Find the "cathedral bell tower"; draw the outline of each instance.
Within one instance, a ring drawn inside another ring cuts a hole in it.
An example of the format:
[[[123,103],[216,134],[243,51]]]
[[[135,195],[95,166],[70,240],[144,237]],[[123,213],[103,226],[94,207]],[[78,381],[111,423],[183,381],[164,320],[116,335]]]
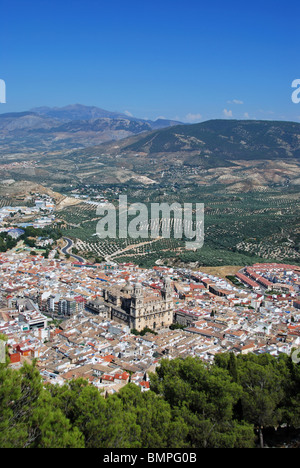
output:
[[[163,281],[163,286],[161,290],[162,297],[165,302],[169,302],[172,301],[172,284],[170,278],[164,278]]]
[[[138,283],[137,282],[134,286],[133,295],[132,293],[131,311],[134,316],[136,316],[138,315],[138,311],[143,307],[143,294],[141,285]]]

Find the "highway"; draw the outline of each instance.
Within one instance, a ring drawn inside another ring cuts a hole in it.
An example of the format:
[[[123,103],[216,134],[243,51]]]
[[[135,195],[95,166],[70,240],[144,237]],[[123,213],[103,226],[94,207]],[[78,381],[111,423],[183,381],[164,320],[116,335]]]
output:
[[[64,237],[63,239],[67,242],[66,246],[64,246],[61,250],[65,255],[68,254],[76,260],[77,262],[82,263],[86,263],[85,259],[74,254],[70,251],[73,245],[73,241],[71,239]]]

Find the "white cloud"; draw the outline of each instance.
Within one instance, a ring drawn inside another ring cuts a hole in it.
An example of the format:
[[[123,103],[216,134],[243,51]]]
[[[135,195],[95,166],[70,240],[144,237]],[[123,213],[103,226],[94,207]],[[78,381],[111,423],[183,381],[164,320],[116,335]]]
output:
[[[240,105],[244,104],[244,102],[240,100],[234,99],[231,101],[227,101],[227,103],[232,104]]]
[[[231,110],[224,109],[223,112],[223,113],[225,116],[226,117],[232,117],[233,115]]]
[[[202,115],[198,113],[197,114],[189,113],[185,116],[185,121],[189,123],[198,122],[202,119]]]
[[[245,118],[248,119],[250,118],[249,113],[247,112],[245,112],[244,115]]]

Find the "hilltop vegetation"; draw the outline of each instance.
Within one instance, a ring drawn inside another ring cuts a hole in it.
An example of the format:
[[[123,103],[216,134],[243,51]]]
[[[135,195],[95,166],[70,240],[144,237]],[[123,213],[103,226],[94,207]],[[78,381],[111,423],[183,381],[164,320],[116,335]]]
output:
[[[269,355],[261,356],[224,354],[218,355],[214,364],[206,365],[197,358],[162,360],[155,374],[151,375],[151,389],[143,393],[135,384],[129,383],[116,394],[104,398],[97,388],[89,385],[87,380],[80,379],[72,381],[62,386],[48,384],[43,387],[39,373],[34,366],[26,364],[17,372],[0,363],[0,448],[7,448],[251,448],[266,442],[273,444],[276,439],[275,427],[286,427],[278,443],[282,443],[289,434],[295,433],[299,444],[300,412],[300,377],[299,368],[286,354],[276,358]]]

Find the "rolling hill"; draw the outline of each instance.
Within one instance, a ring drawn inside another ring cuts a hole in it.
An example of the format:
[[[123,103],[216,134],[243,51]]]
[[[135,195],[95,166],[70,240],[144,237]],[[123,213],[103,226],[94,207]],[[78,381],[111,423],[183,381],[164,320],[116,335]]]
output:
[[[0,115],[0,130],[2,163],[0,174],[3,179],[26,180],[49,185],[56,189],[61,189],[67,184],[135,184],[180,187],[188,183],[191,187],[206,186],[221,186],[234,191],[260,190],[270,187],[286,187],[292,185],[300,186],[300,124],[295,122],[240,120],[214,120],[192,125],[178,125],[171,121],[159,121],[153,122],[113,115],[100,118],[101,109],[78,106],[67,106],[67,108],[51,110],[47,108],[34,112]],[[29,165],[14,165],[15,161],[28,161]],[[92,119],[71,120],[81,115]],[[161,129],[154,129],[154,126],[169,125]]]
[[[191,125],[178,125],[133,136],[121,140],[87,148],[69,153],[68,159],[81,164],[90,161],[90,165],[102,164],[102,183],[108,178],[104,168],[121,168],[125,174],[127,170],[146,177],[159,185],[170,184],[182,186],[184,184],[213,186],[221,185],[235,191],[254,190],[270,187],[296,185],[300,185],[300,124],[294,122],[241,120],[213,120]],[[96,182],[97,176],[93,173],[93,178],[88,180]]]
[[[184,154],[185,159],[189,159],[189,153],[196,153],[199,158],[204,157],[225,161],[244,160],[300,158],[300,124],[295,122],[265,121],[213,120],[191,125],[180,125],[154,132],[138,138],[136,142],[123,145],[123,152],[139,152],[151,155],[163,153],[180,153]],[[193,160],[197,164],[197,157]]]

